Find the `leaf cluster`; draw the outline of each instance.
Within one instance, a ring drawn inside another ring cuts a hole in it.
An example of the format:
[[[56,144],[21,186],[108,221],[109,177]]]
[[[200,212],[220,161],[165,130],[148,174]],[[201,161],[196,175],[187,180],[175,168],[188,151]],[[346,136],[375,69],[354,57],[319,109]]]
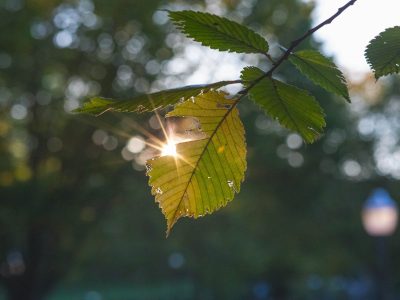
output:
[[[188,37],[212,49],[229,52],[262,54],[272,62],[271,70],[264,71],[254,66],[245,67],[242,71],[240,80],[218,82],[211,84],[191,86],[144,95],[131,99],[117,101],[96,97],[85,103],[77,112],[99,115],[106,111],[131,112],[144,112],[175,105],[174,109],[166,117],[191,117],[197,119],[203,137],[181,142],[176,145],[176,155],[158,156],[148,161],[148,175],[153,194],[167,220],[167,234],[180,217],[199,217],[212,212],[226,205],[240,189],[246,168],[246,147],[244,131],[237,108],[237,103],[247,96],[263,110],[266,115],[280,123],[284,127],[301,135],[305,142],[312,143],[320,137],[326,124],[324,112],[316,99],[306,90],[289,84],[273,76],[276,69],[286,60],[311,81],[329,92],[337,95],[350,102],[345,79],[342,73],[332,61],[315,50],[307,50],[292,52],[293,47],[275,60],[269,52],[269,43],[260,35],[251,29],[234,21],[208,13],[191,11],[169,11],[169,17],[176,27]],[[224,86],[233,83],[241,83],[244,89],[230,100],[226,94],[215,91]]]

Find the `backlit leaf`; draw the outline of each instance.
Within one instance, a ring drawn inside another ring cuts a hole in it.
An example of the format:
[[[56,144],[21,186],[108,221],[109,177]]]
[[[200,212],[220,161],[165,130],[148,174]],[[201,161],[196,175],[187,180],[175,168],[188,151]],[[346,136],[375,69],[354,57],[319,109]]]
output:
[[[209,91],[211,89],[217,89],[231,83],[227,81],[221,81],[211,84],[197,85],[193,85],[180,88],[166,90],[154,93],[142,95],[126,100],[115,100],[99,97],[93,97],[80,108],[73,111],[77,113],[87,113],[95,115],[99,115],[107,111],[126,112],[140,112],[152,111],[159,108],[163,108],[169,105],[173,105],[179,101],[184,101],[201,93]]]
[[[191,38],[205,46],[222,51],[236,52],[241,53],[266,53],[269,48],[267,41],[257,33],[242,25],[222,17],[207,13],[191,11],[170,11],[169,16],[173,23],[184,33]]]
[[[249,94],[250,98],[262,108],[266,113],[281,124],[285,128],[295,131],[301,135],[306,142],[311,143],[319,137],[325,124],[324,115],[323,110],[313,96],[311,96],[308,92],[269,77],[266,77],[259,81],[250,89]],[[242,70],[241,77],[245,86],[250,86],[253,81],[261,77],[264,73],[259,69],[255,67],[247,67]]]
[[[193,100],[178,104],[167,116],[174,117],[192,116],[198,120],[205,137],[197,140],[180,143],[176,145],[177,156],[169,155],[157,157],[148,161],[148,169],[149,183],[152,187],[152,192],[162,211],[167,221],[167,235],[178,219],[182,217],[198,217],[211,213],[224,206],[233,199],[235,193],[239,192],[246,168],[246,148],[243,125],[240,120],[235,100],[226,99],[224,93],[212,91],[205,94],[199,95]]]
[[[326,90],[342,97],[350,102],[346,81],[342,73],[332,61],[325,57],[317,51],[311,50],[304,50],[291,54],[289,59],[296,67],[302,73],[315,83],[319,85]]]
[[[368,63],[375,73],[375,76],[377,79],[382,76],[394,73],[400,73],[400,26],[394,26],[396,27],[389,28],[382,32],[372,40],[370,42],[367,47],[365,51],[365,56]]]

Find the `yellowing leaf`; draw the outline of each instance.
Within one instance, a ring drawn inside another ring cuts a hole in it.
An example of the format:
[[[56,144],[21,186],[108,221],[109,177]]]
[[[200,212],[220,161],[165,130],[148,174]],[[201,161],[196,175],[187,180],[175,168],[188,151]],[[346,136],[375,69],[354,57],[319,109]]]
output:
[[[224,93],[212,91],[195,97],[193,101],[187,101],[179,104],[167,116],[179,117],[190,116],[198,119],[205,137],[201,139],[182,143],[176,145],[176,155],[160,156],[148,161],[148,169],[149,183],[152,187],[152,192],[162,211],[167,221],[167,236],[178,219],[182,217],[192,217],[196,218],[213,212],[222,207],[232,200],[236,192],[239,192],[246,168],[246,147],[243,126],[236,107],[236,100],[226,99]]]

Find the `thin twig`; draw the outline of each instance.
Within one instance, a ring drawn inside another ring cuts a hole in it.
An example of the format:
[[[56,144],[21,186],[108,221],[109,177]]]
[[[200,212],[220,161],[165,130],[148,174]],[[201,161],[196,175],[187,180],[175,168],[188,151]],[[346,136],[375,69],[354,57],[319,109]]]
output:
[[[223,81],[227,84],[225,85],[236,84],[242,83],[242,80],[239,79],[237,80]]]

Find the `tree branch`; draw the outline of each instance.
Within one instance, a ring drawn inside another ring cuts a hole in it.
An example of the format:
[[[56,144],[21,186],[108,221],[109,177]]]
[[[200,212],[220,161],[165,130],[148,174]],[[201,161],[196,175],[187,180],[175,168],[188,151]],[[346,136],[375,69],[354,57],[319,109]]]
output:
[[[340,15],[348,8],[354,4],[357,0],[351,0],[344,5],[345,6],[340,7],[336,13],[318,25],[314,27],[307,31],[304,35],[297,39],[293,41],[292,41],[290,46],[271,69],[266,73],[266,76],[270,76],[279,66],[281,64],[288,58],[294,49],[315,32],[325,26],[329,24]]]
[[[300,45],[303,41],[309,37],[318,30],[325,26],[325,25],[329,24],[340,15],[348,8],[354,4],[358,0],[351,0],[338,9],[337,12],[327,19],[316,26],[312,28],[305,33],[299,38],[291,42],[290,46],[278,60],[274,64],[270,70],[263,75],[258,78],[250,84],[247,88],[240,92],[241,95],[239,99],[240,99],[249,92],[250,89],[252,88],[260,81],[264,78],[272,75],[273,72],[286,60],[287,60],[290,55],[295,48]]]

